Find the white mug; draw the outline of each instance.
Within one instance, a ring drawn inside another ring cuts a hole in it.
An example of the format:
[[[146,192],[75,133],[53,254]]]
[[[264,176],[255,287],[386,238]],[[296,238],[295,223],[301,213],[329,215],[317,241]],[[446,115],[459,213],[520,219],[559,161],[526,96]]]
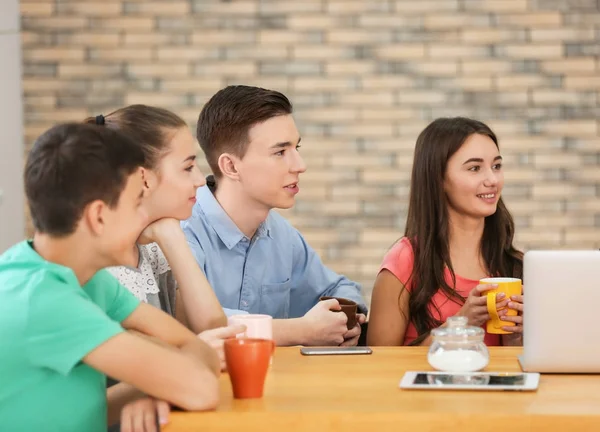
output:
[[[273,338],[272,322],[273,318],[271,316],[263,314],[241,314],[228,317],[228,325],[236,325],[241,324],[246,326],[246,331],[237,335],[238,338],[244,337],[251,338],[267,339],[272,340]]]

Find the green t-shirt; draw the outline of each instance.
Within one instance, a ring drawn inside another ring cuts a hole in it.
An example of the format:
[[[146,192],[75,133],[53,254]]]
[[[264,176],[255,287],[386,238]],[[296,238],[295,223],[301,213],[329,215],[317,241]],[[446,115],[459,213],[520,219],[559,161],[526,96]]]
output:
[[[82,363],[82,358],[107,340],[123,331],[120,323],[139,305],[139,301],[104,270],[100,271],[82,288],[71,269],[45,260],[36,253],[29,242],[23,241],[5,252],[0,259],[0,430],[15,432],[43,431],[48,432],[106,432],[106,377],[100,372]]]

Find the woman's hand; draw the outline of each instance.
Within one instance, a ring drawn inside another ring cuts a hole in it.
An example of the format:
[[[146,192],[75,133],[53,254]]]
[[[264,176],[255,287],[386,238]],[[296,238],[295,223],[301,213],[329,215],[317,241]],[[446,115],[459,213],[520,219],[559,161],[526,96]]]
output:
[[[160,245],[162,239],[166,236],[177,234],[183,234],[179,221],[173,218],[164,218],[155,221],[146,227],[138,238],[137,243],[143,245],[156,242]]]
[[[231,338],[235,338],[237,334],[246,332],[246,325],[229,325],[231,326],[221,327],[201,332],[198,337],[205,342],[216,351],[219,357],[222,372],[226,370],[226,365],[224,351],[224,340]]]
[[[468,325],[479,326],[484,325],[490,318],[487,308],[487,296],[485,292],[491,289],[497,288],[497,284],[479,284],[470,292],[464,304],[457,315],[468,317]],[[504,293],[498,293],[496,296],[496,308],[498,309],[505,308],[509,302]],[[505,309],[498,312],[499,316],[503,318],[506,313]]]
[[[504,326],[501,328],[505,331],[513,332],[511,334],[503,335],[502,342],[503,340],[503,345],[510,346],[522,346],[523,342],[523,313],[524,309],[523,300],[523,295],[514,295],[510,297],[510,301],[507,308],[517,311],[517,316],[507,316],[503,317],[503,321],[509,321],[514,323],[514,326]]]

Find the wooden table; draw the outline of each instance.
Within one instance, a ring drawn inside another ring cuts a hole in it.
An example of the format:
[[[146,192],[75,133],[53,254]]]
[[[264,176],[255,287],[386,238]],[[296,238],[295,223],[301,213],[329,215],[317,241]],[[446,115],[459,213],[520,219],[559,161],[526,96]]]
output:
[[[500,392],[399,390],[398,383],[406,370],[431,370],[426,360],[427,349],[423,347],[375,347],[371,356],[301,356],[298,347],[276,349],[275,357],[265,385],[265,394],[262,399],[233,400],[228,374],[221,376],[221,404],[216,412],[196,413],[172,413],[170,424],[163,429],[167,432],[215,431],[281,431],[288,432],[304,430],[313,432],[326,431],[378,432],[382,430],[405,431],[492,431],[497,432],[530,431],[600,431],[600,375],[542,375],[539,390],[535,392]],[[486,371],[520,371],[517,359],[521,348],[498,347],[490,349],[491,359]]]

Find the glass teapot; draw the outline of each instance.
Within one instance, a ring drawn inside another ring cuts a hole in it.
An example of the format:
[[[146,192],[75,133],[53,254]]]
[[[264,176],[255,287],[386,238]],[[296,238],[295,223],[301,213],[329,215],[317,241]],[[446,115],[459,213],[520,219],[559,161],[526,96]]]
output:
[[[428,353],[428,362],[434,368],[441,371],[452,372],[472,372],[480,370],[486,367],[489,362],[489,352],[483,340],[485,333],[482,328],[468,325],[468,321],[467,317],[459,316],[448,317],[446,326],[433,329],[431,333],[433,340]]]

